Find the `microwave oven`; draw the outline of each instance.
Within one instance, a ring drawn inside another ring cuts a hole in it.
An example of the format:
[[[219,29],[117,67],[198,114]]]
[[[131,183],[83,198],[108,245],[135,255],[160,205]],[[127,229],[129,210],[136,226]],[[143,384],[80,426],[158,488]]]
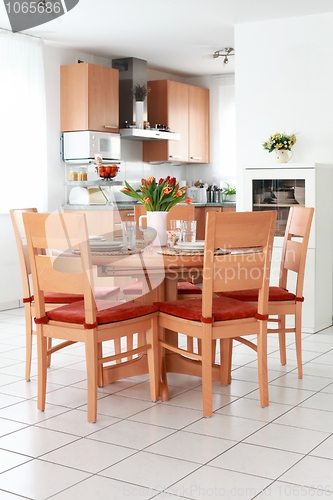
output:
[[[90,163],[94,161],[96,153],[102,155],[102,161],[120,161],[120,135],[108,132],[82,131],[74,131],[72,132],[64,132],[61,137],[61,142],[62,158],[64,162],[73,163]]]

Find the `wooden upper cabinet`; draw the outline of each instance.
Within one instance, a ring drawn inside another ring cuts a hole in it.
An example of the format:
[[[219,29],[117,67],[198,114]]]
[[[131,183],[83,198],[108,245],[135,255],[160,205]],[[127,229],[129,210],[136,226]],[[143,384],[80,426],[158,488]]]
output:
[[[209,90],[204,88],[193,86],[189,86],[189,163],[209,163]]]
[[[70,65],[61,66],[61,131],[72,131],[87,130],[119,133],[119,71],[115,69],[88,63],[79,63]]]
[[[148,82],[148,86],[151,90],[148,97],[148,120],[151,125],[160,124],[168,126],[172,132],[180,133],[181,137],[180,141],[152,141],[143,143],[143,161],[161,161],[188,162],[188,85],[177,82],[166,80]]]
[[[143,161],[157,161],[209,163],[209,90],[169,80],[161,80],[148,82],[151,91],[148,97],[148,120],[152,126],[156,124],[167,125],[172,132],[180,133],[181,141],[152,141],[143,143]],[[197,143],[194,147],[190,148],[190,141]],[[202,160],[193,159],[197,157]]]

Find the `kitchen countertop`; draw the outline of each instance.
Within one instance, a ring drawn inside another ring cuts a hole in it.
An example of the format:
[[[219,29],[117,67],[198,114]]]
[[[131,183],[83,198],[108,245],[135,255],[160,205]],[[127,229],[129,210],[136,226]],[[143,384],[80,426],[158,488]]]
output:
[[[79,210],[77,209],[88,210],[133,210],[135,203],[120,202],[112,205],[108,204],[99,204],[85,205],[67,204],[62,206],[63,209],[72,209]],[[231,202],[221,202],[219,203],[193,203],[192,205],[195,207],[235,207],[237,203]],[[184,205],[183,203],[179,205]]]

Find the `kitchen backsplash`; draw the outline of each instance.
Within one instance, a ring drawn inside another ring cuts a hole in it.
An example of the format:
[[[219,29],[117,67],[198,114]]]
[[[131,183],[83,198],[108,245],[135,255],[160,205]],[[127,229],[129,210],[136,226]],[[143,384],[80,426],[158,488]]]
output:
[[[185,164],[181,165],[165,163],[159,164],[152,164],[136,160],[142,156],[142,142],[138,141],[133,141],[122,139],[121,146],[121,156],[122,160],[117,177],[117,181],[134,181],[139,180],[143,177],[153,176],[157,178],[165,177],[169,175],[178,179],[176,180],[185,179],[190,185],[200,179],[209,184],[213,183],[213,172],[210,164],[201,165],[197,164]]]

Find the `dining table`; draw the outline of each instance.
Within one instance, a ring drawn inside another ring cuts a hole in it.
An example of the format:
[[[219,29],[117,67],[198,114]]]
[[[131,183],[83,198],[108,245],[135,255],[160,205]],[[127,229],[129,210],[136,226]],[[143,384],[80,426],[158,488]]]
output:
[[[125,250],[115,251],[91,252],[92,264],[97,267],[97,276],[102,277],[131,277],[142,281],[142,295],[135,300],[142,303],[149,304],[156,302],[178,300],[178,290],[177,285],[178,281],[185,281],[190,277],[200,278],[203,271],[203,251],[180,251],[163,247],[149,246],[145,248],[137,248],[131,251]],[[163,401],[168,401],[168,392],[166,380],[166,373],[171,372],[192,375],[201,377],[201,362],[186,357],[186,350],[181,354],[168,352],[163,356],[162,366],[161,397]],[[129,376],[133,377],[148,373],[148,367],[146,354],[127,362],[116,365],[103,367],[103,378],[105,383],[110,383]],[[178,333],[167,330],[165,334],[167,341],[178,347]],[[220,380],[219,365],[212,364],[213,374],[213,380]]]

